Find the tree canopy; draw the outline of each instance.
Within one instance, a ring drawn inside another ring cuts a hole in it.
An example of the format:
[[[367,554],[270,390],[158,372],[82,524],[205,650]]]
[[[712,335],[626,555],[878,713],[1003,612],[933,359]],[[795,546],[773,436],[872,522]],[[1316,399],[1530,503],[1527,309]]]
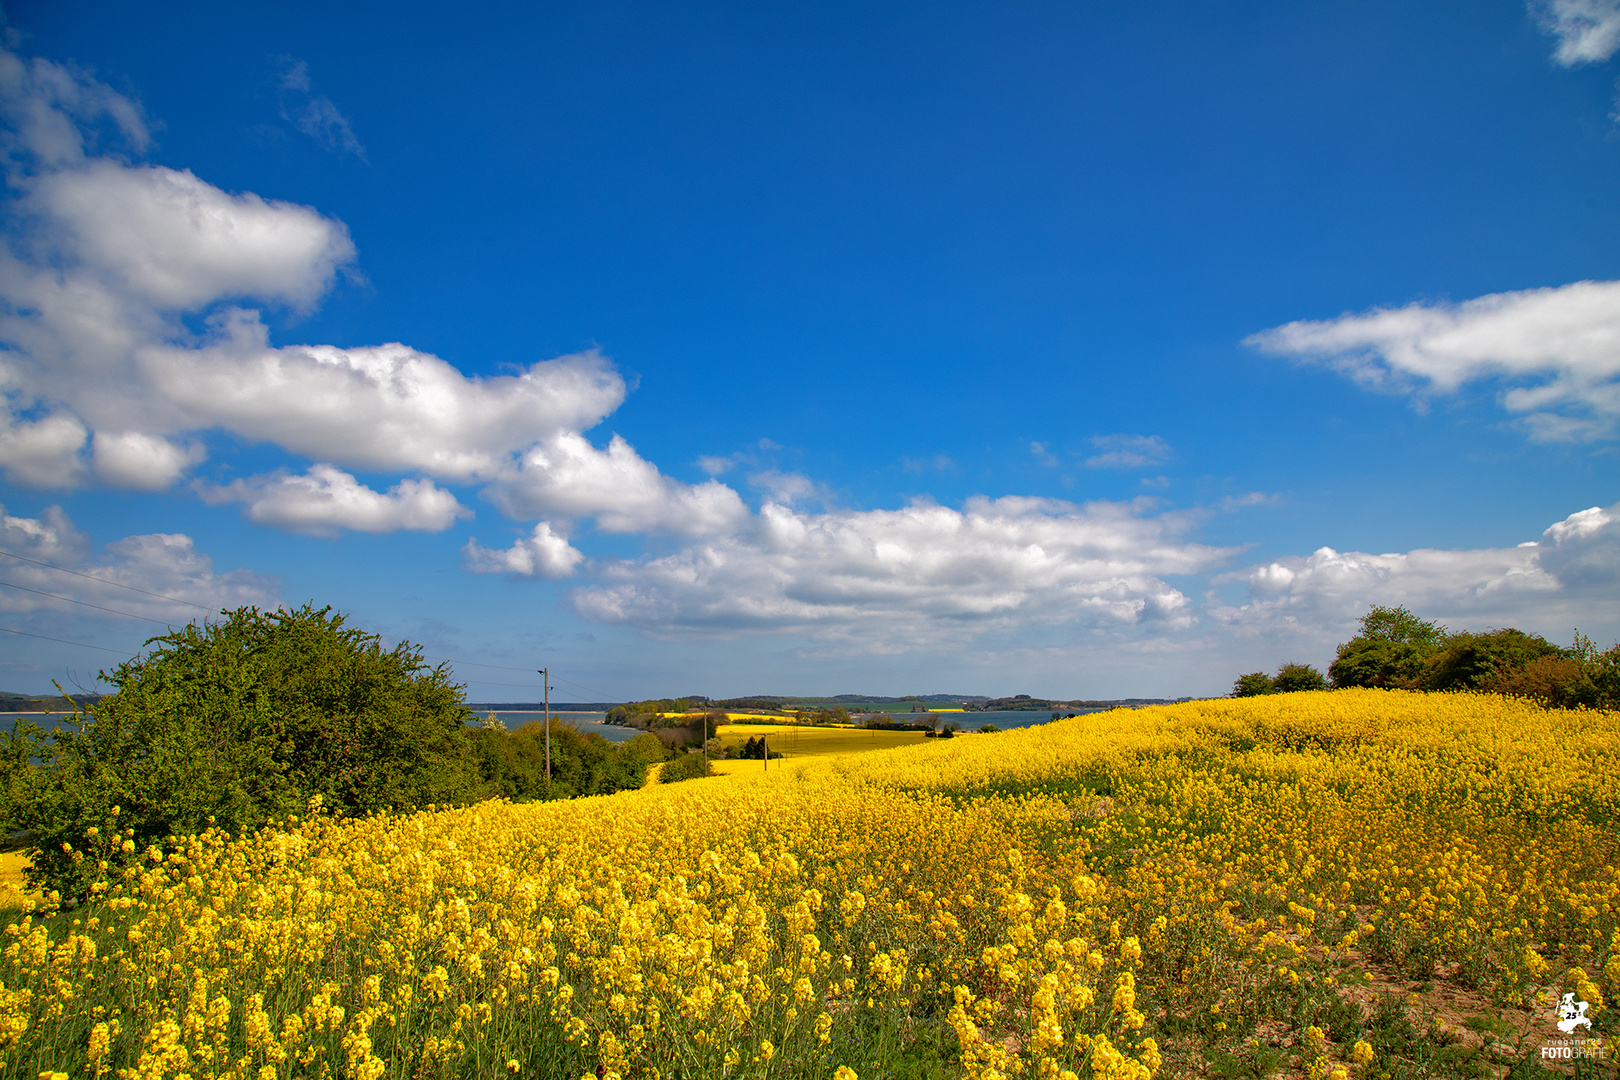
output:
[[[1397,688],[1415,688],[1422,679],[1428,663],[1449,639],[1448,631],[1437,623],[1421,619],[1404,607],[1387,607],[1374,605],[1361,620],[1361,633],[1339,647],[1335,660],[1328,670],[1334,688],[1357,686]]]

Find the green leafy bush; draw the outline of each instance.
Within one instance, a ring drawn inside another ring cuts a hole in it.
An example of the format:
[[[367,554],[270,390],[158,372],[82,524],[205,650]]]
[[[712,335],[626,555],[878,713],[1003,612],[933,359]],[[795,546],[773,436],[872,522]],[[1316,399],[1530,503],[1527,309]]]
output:
[[[1357,686],[1395,688],[1417,688],[1431,658],[1444,647],[1449,639],[1448,632],[1437,623],[1421,619],[1404,607],[1375,606],[1361,619],[1361,633],[1339,647],[1329,673],[1334,688]]]
[[[711,775],[706,758],[700,753],[690,752],[678,756],[673,760],[664,765],[658,776],[659,781],[663,783],[672,783]]]
[[[213,825],[237,833],[302,811],[314,796],[333,812],[350,814],[467,801],[480,795],[464,723],[470,715],[445,666],[429,667],[416,647],[406,643],[384,650],[378,637],[346,626],[344,616],[308,605],[295,610],[236,609],[219,621],[196,624],[147,640],[148,651],[101,676],[116,689],[49,735],[29,726],[12,733],[4,747],[9,826],[28,832],[32,881],[69,897],[82,896],[96,869],[78,850],[89,829],[117,830],[137,853],[173,834],[194,833]]]

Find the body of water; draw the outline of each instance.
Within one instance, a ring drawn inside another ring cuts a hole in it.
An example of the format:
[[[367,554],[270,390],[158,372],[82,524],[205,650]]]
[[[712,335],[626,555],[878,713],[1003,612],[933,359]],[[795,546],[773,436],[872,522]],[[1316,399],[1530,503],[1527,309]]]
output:
[[[1023,710],[952,713],[893,714],[893,719],[902,723],[928,722],[937,717],[942,725],[955,722],[963,732],[976,732],[982,724],[991,724],[1003,730],[1035,726],[1050,722],[1052,711],[1032,711]],[[626,742],[639,732],[632,728],[604,723],[606,712],[554,711],[550,714],[555,718],[572,723],[583,732],[599,734],[613,742]],[[0,713],[0,730],[10,730],[16,718],[25,717],[46,730],[57,726],[71,714],[58,712],[52,714],[30,713]],[[540,722],[544,716],[541,710],[496,710],[492,712],[511,730],[531,721]],[[485,717],[492,715],[490,710],[476,710],[476,716]],[[1077,710],[1076,714],[1103,710],[1098,709]]]
[[[606,712],[578,712],[553,710],[550,715],[555,719],[571,723],[584,733],[600,735],[612,742],[625,742],[639,733],[636,729],[604,723]],[[515,729],[531,721],[542,723],[545,716],[543,710],[475,710],[475,714],[481,717],[495,716],[509,729]]]

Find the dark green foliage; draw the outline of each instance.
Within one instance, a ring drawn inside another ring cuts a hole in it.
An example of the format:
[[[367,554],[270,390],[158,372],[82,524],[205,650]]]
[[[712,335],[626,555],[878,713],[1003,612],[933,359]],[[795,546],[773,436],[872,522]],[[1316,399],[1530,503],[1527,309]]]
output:
[[[1569,654],[1580,665],[1581,673],[1580,679],[1569,690],[1576,704],[1609,709],[1620,709],[1620,644],[1613,645],[1608,650],[1599,652],[1591,640],[1577,631]]]
[[[1273,691],[1279,693],[1321,690],[1327,690],[1327,682],[1321,673],[1311,665],[1294,662],[1288,662],[1281,667],[1272,681]]]
[[[117,689],[80,713],[73,722],[45,736],[24,728],[7,742],[10,825],[30,833],[32,878],[69,896],[82,895],[90,871],[65,845],[79,845],[90,827],[109,829],[117,806],[116,828],[131,831],[137,851],[172,834],[194,833],[212,825],[237,833],[299,811],[317,795],[331,811],[354,814],[473,799],[479,791],[463,724],[469,715],[445,666],[430,668],[412,644],[384,650],[377,636],[347,627],[343,616],[307,605],[294,611],[245,608],[223,613],[225,618],[151,638],[146,653],[101,676]]]
[[[1230,696],[1235,697],[1257,696],[1274,692],[1274,687],[1271,677],[1262,672],[1254,672],[1238,676]]]
[[[667,763],[659,773],[659,780],[664,783],[672,783],[710,775],[706,758],[700,753],[690,752],[679,756]]]
[[[1374,606],[1361,620],[1361,634],[1340,646],[1329,672],[1334,688],[1371,687],[1448,691],[1467,690],[1499,693],[1531,699],[1551,707],[1620,708],[1620,644],[1600,652],[1589,638],[1576,632],[1574,646],[1563,650],[1538,635],[1511,628],[1452,634],[1435,622],[1421,619],[1405,608]],[[1267,692],[1260,686],[1264,676],[1256,673],[1240,677],[1233,696]]]
[[[678,698],[680,699],[659,699],[628,703],[614,707],[606,713],[605,722],[611,724],[631,724],[631,726],[647,726],[646,720],[655,718],[658,713],[681,713],[690,712],[705,705],[706,699]],[[632,717],[644,717],[644,722],[640,724],[631,723]],[[669,721],[676,724],[681,721]]]
[[[736,749],[735,757],[746,760],[765,760],[769,741],[764,737],[752,737]],[[770,751],[769,756],[774,759],[782,756],[781,751]]]
[[[1421,619],[1403,607],[1373,606],[1361,621],[1361,633],[1339,647],[1336,659],[1328,670],[1335,688],[1355,686],[1397,688],[1412,688],[1418,685],[1428,662],[1448,641],[1448,632],[1436,623]]]
[[[1428,662],[1420,683],[1421,688],[1429,690],[1492,690],[1538,659],[1562,657],[1562,651],[1541,637],[1511,628],[1477,634],[1465,632],[1457,634]]]
[[[546,772],[546,738],[543,724],[532,721],[511,732],[489,725],[469,732],[483,795],[525,801],[604,794],[638,788],[644,783],[648,765],[664,760],[665,752],[657,737],[643,732],[627,742],[615,745],[596,734],[584,734],[571,724],[554,720],[551,726],[552,773],[548,784]]]

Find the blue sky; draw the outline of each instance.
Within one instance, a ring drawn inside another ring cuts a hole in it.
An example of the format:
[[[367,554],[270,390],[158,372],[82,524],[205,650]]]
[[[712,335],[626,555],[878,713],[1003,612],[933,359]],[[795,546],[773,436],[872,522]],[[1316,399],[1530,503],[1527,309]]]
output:
[[[1620,4],[1612,0],[1447,4],[511,5],[451,19],[441,6],[52,3],[10,3],[0,97],[7,165],[0,321],[0,627],[0,689],[35,690],[93,676],[166,625],[237,604],[330,603],[364,627],[454,661],[474,700],[525,700],[548,664],[565,699],[673,694],[950,692],[1092,697],[1220,694],[1238,672],[1329,659],[1370,603],[1402,603],[1460,629],[1514,624],[1566,643],[1576,626],[1607,645],[1620,631]]]

